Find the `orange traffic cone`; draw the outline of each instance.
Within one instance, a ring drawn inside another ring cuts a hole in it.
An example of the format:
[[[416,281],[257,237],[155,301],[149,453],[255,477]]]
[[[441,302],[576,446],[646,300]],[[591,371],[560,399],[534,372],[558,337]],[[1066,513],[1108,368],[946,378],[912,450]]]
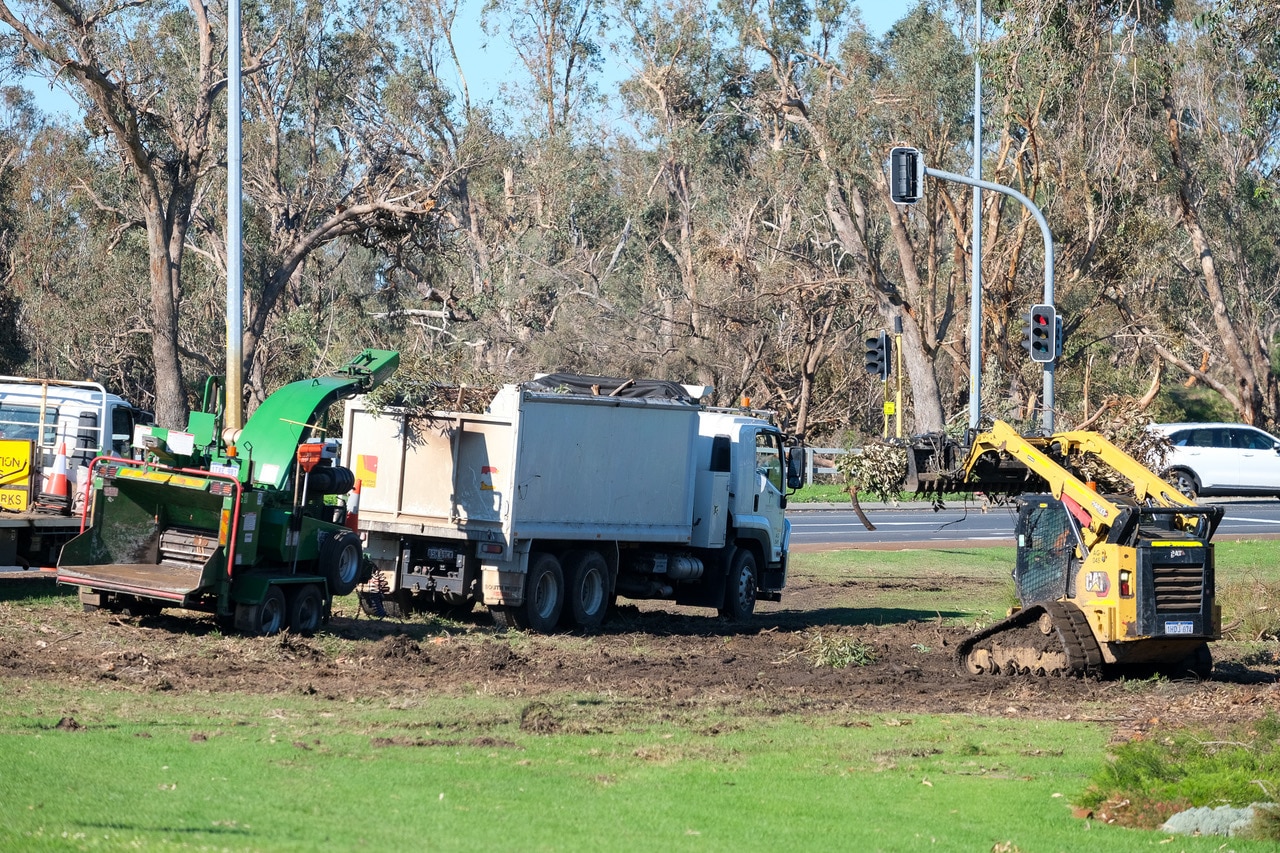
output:
[[[70,488],[68,478],[68,463],[65,442],[60,445],[51,476],[36,502],[37,509],[67,512],[70,507]]]
[[[353,490],[347,500],[346,515],[344,523],[347,528],[357,533],[359,532],[357,525],[362,482],[360,479],[356,479]]]

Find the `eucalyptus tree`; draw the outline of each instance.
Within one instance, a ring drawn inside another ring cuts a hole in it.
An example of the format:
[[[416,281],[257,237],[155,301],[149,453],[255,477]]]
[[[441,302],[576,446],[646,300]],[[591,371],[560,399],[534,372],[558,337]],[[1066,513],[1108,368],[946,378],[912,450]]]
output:
[[[1004,92],[1002,165],[1044,195],[1061,249],[1063,297],[1077,318],[1073,357],[1084,370],[1078,386],[1085,417],[1089,382],[1137,394],[1152,373],[1158,383],[1167,365],[1216,390],[1244,420],[1261,421],[1275,417],[1275,386],[1264,328],[1274,323],[1275,241],[1266,239],[1268,210],[1253,191],[1274,160],[1274,130],[1249,128],[1248,54],[1204,35],[1171,1],[1148,4],[1072,4],[1043,0],[1016,0],[996,7],[1001,37],[988,53],[994,77]],[[1094,352],[1108,357],[1110,375],[1097,374]]]
[[[598,102],[599,91],[596,79],[602,63],[601,40],[606,25],[601,0],[486,0],[481,19],[484,30],[491,36],[500,36],[511,46],[528,76],[510,83],[507,95],[513,104],[525,104],[528,130],[534,136],[551,137],[566,131],[573,132],[576,123]]]
[[[154,382],[148,325],[149,294],[145,287],[148,265],[146,243],[142,230],[120,225],[114,213],[130,190],[120,173],[126,168],[115,157],[93,145],[86,131],[39,119],[21,124],[25,130],[20,152],[4,170],[4,257],[7,267],[0,289],[13,312],[12,346],[20,348],[19,359],[10,368],[28,375],[97,380],[150,409]]]
[[[281,362],[279,348],[265,345],[273,324],[298,319],[299,311],[311,306],[315,322],[283,337],[313,337],[334,320],[328,316],[343,300],[326,282],[350,267],[361,244],[389,251],[412,234],[432,230],[440,187],[452,169],[416,133],[416,118],[401,111],[395,97],[402,61],[394,35],[392,14],[375,4],[366,9],[357,3],[342,7],[297,0],[274,0],[252,7],[244,23],[244,42],[260,62],[244,80],[244,135],[243,180],[246,210],[245,319],[242,345],[251,404],[266,397],[268,365]],[[219,268],[226,268],[222,203],[202,208],[200,250]],[[364,290],[373,289],[376,262],[365,259]]]
[[[26,341],[21,329],[20,306],[14,287],[16,271],[14,245],[20,233],[19,216],[16,208],[22,198],[17,187],[24,175],[22,161],[27,148],[26,141],[36,136],[41,128],[41,121],[28,92],[17,86],[4,86],[0,91],[0,371],[13,374],[27,358]]]
[[[137,3],[84,5],[57,0],[50,2],[0,0],[0,22],[8,26],[4,37],[19,45],[19,56],[31,59],[35,73],[61,81],[86,113],[87,121],[127,166],[135,191],[124,206],[113,211],[121,222],[140,223],[145,229],[149,267],[150,313],[145,319],[155,367],[155,405],[158,422],[173,426],[184,424],[187,407],[179,342],[179,308],[183,298],[182,268],[193,209],[218,160],[211,148],[216,99],[226,87],[216,31],[221,29],[211,7],[198,0],[141,0]]]
[[[911,407],[917,432],[941,430],[945,421],[941,391],[935,370],[941,344],[949,332],[954,305],[952,276],[921,278],[920,269],[926,262],[899,211],[889,204],[881,163],[904,127],[894,122],[909,111],[894,93],[889,77],[893,64],[860,26],[850,5],[840,0],[810,3],[799,0],[739,0],[726,6],[739,40],[758,63],[751,109],[777,149],[789,151],[799,160],[811,159],[819,176],[815,202],[828,224],[829,238],[842,249],[841,272],[852,277],[869,296],[883,324],[902,317],[904,369],[911,388]],[[927,118],[945,124],[955,121],[954,116],[937,114],[948,106],[947,100],[932,95],[918,105],[928,108]],[[952,52],[943,27],[928,29],[942,40],[926,50]],[[926,221],[926,233],[934,233],[941,219],[934,210]],[[948,78],[931,71],[922,81],[933,86]],[[931,16],[929,9],[920,6],[911,15]]]

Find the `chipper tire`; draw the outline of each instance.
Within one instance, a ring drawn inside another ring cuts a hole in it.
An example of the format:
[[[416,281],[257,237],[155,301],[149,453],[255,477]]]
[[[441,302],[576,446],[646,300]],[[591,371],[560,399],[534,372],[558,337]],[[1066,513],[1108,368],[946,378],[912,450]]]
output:
[[[350,594],[360,582],[363,557],[362,543],[359,535],[349,530],[343,530],[333,534],[321,545],[318,562],[320,573],[324,575],[333,596],[344,596]]]
[[[247,634],[258,636],[272,636],[284,629],[287,619],[286,598],[280,587],[275,585],[269,585],[261,602],[254,604],[237,603],[236,607],[235,624],[237,630]]]
[[[325,610],[323,593],[316,584],[305,584],[292,591],[289,598],[288,625],[292,632],[303,635],[313,634],[319,629],[324,619]]]

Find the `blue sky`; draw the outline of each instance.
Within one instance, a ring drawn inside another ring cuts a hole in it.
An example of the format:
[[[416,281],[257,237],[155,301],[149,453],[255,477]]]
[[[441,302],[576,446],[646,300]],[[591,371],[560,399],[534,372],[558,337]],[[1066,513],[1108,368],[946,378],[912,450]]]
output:
[[[481,102],[494,97],[501,82],[509,76],[511,68],[509,61],[494,61],[495,57],[505,57],[509,54],[493,40],[486,39],[478,26],[478,12],[474,24],[464,32],[457,33],[462,61],[474,101]],[[861,0],[856,4],[860,9],[863,21],[874,35],[881,35],[907,11],[909,0]],[[37,102],[46,112],[55,113],[79,111],[71,97],[57,89],[51,89],[45,80],[33,77],[27,80],[26,85],[34,93]],[[480,0],[471,0],[471,5],[478,10]]]

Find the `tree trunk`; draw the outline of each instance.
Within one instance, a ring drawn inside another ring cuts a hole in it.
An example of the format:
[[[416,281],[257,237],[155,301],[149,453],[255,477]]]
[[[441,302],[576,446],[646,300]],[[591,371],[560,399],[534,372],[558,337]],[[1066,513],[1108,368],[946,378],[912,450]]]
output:
[[[1209,299],[1214,326],[1220,337],[1229,372],[1235,376],[1238,387],[1238,410],[1243,421],[1250,424],[1264,422],[1264,390],[1260,384],[1253,363],[1247,356],[1241,338],[1228,311],[1212,248],[1201,224],[1193,187],[1194,180],[1182,150],[1179,117],[1171,87],[1166,86],[1162,100],[1165,112],[1170,155],[1178,177],[1178,200],[1180,221],[1199,259],[1203,282]]]

